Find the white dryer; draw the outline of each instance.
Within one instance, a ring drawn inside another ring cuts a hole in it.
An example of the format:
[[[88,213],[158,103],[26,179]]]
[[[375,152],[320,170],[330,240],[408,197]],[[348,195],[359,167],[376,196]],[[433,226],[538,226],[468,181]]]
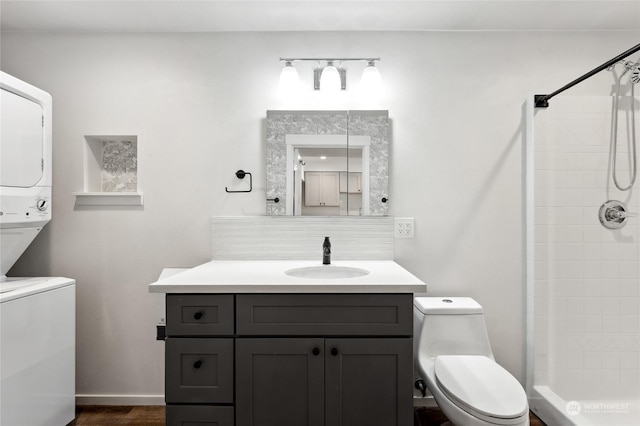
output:
[[[0,259],[0,278],[5,275],[51,218],[52,152],[52,98],[48,93],[0,71]]]

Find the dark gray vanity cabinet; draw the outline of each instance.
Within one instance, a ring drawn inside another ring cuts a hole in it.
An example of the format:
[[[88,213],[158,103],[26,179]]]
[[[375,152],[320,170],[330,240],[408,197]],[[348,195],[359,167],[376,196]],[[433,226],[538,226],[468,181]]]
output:
[[[165,384],[166,422],[167,426],[190,426],[194,425],[221,426],[234,426],[234,295],[190,295],[168,294],[166,300],[167,320],[165,346]]]
[[[412,294],[239,294],[235,295],[167,295],[167,346],[166,373],[167,425],[199,424],[249,426],[404,426],[412,424]],[[191,322],[199,301],[209,307],[208,319],[213,321],[213,311],[218,311],[218,322],[224,322],[221,307],[213,309],[214,304],[232,304],[235,318],[233,332],[219,330],[207,336],[195,334],[192,327],[188,335],[172,336],[170,305],[179,304],[181,308],[172,307],[174,320]],[[229,424],[220,419],[230,413],[236,413]],[[229,358],[229,342],[234,356]],[[231,400],[228,392],[230,385],[233,389]],[[188,421],[178,421],[192,415]]]

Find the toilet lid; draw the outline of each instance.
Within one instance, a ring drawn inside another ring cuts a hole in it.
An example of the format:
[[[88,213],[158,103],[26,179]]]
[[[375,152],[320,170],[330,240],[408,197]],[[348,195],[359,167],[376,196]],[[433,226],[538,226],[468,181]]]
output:
[[[486,356],[449,355],[447,356],[437,356],[434,368],[438,386],[448,398],[462,409],[475,416],[499,424],[510,424],[509,420],[516,420],[520,417],[528,414],[528,406],[526,394],[518,381],[502,367]]]

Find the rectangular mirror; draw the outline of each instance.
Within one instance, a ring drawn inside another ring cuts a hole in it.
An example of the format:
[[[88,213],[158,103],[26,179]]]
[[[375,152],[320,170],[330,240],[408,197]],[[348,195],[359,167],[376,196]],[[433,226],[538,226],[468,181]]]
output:
[[[268,215],[320,216],[363,215],[388,215],[388,111],[267,111],[266,128],[266,190]]]

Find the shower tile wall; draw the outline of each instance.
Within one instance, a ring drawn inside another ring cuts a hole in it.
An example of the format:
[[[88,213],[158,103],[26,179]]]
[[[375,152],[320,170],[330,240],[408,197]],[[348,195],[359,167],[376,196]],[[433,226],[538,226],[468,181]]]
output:
[[[631,218],[625,227],[617,230],[606,229],[599,223],[598,212],[601,204],[610,199],[626,202],[631,212],[640,212],[640,180],[631,192],[621,193],[613,185],[609,169],[612,97],[560,97],[553,100],[548,110],[537,112],[535,125],[534,230],[534,254],[533,263],[535,320],[534,351],[534,385],[549,385],[559,394],[570,399],[640,395],[640,218]],[[620,113],[618,175],[621,182],[628,183],[629,171],[627,136],[628,114]],[[635,119],[640,130],[640,116]]]

